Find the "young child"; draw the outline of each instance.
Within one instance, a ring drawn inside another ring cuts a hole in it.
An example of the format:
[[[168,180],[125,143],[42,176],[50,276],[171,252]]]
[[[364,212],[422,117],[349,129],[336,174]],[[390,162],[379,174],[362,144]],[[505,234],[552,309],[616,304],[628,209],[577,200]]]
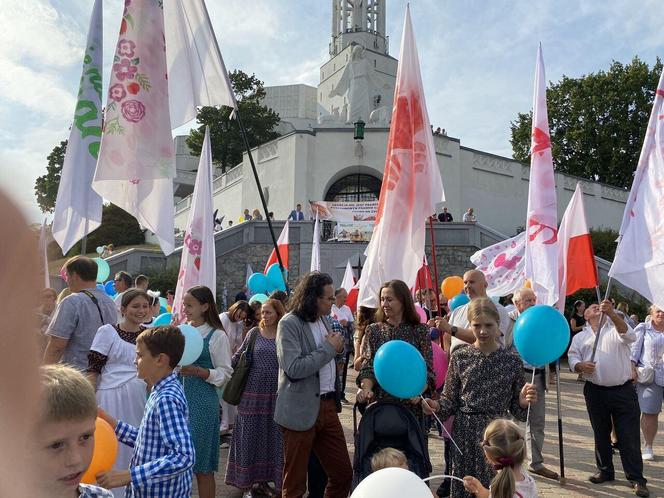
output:
[[[374,454],[371,460],[372,473],[385,468],[396,467],[409,470],[406,455],[401,451],[394,448],[388,447],[380,450]]]
[[[88,354],[88,377],[96,388],[97,401],[112,417],[121,419],[133,426],[138,426],[143,418],[146,401],[146,383],[137,377],[137,369],[135,363],[137,338],[144,329],[143,325],[150,312],[148,293],[142,290],[133,288],[124,292],[121,299],[121,309],[122,319],[118,325],[104,325],[97,330]],[[120,444],[114,467],[115,470],[125,470],[129,468],[133,452],[131,447]],[[112,490],[116,498],[124,498],[125,494],[124,486]]]
[[[490,423],[484,433],[483,450],[487,461],[497,472],[488,489],[483,486],[479,480],[471,476],[464,477],[464,486],[466,490],[479,498],[537,498],[537,491],[535,482],[529,474],[523,471],[521,467],[526,458],[526,447],[524,437],[517,425],[512,421],[505,419],[497,419]]]
[[[220,422],[218,405],[219,399],[216,388],[224,386],[232,374],[230,341],[222,326],[211,290],[205,286],[195,286],[187,290],[183,298],[183,310],[189,324],[197,328],[203,339],[203,351],[197,360],[191,365],[182,367],[180,373],[183,377],[184,392],[190,408],[189,425],[196,454],[196,460],[193,470],[195,474],[200,498],[215,498],[215,485],[214,472],[218,471],[219,458]]]
[[[537,392],[533,384],[525,384],[523,365],[519,357],[501,348],[498,338],[501,333],[499,327],[500,316],[494,303],[489,298],[476,298],[471,301],[467,309],[469,323],[476,340],[473,344],[459,345],[450,356],[450,363],[441,398],[437,401],[429,400],[422,404],[426,415],[435,410],[442,421],[455,414],[452,435],[461,451],[451,451],[451,476],[474,475],[485,485],[489,485],[496,471],[486,462],[481,448],[477,443],[492,419],[507,417],[508,412],[519,421],[526,421],[528,404],[537,401]],[[450,494],[451,498],[471,498],[460,482],[452,480]]]
[[[40,369],[42,391],[40,401],[40,411],[34,434],[34,447],[30,448],[31,467],[39,470],[39,479],[34,480],[42,492],[38,495],[53,498],[113,498],[112,492],[96,486],[79,483],[91,462],[94,449],[94,437],[97,408],[94,390],[86,378],[78,371],[66,365],[58,364],[45,366]]]
[[[188,408],[182,385],[173,371],[180,360],[184,350],[184,337],[178,328],[173,326],[161,326],[145,330],[136,339],[136,364],[139,378],[143,379],[152,388],[140,426],[136,428],[114,418],[99,409],[99,415],[114,428],[119,441],[134,448],[129,470],[113,471],[97,474],[97,483],[109,489],[127,484],[126,498],[142,497],[161,498],[189,498],[192,490],[192,468],[196,459],[188,426]]]

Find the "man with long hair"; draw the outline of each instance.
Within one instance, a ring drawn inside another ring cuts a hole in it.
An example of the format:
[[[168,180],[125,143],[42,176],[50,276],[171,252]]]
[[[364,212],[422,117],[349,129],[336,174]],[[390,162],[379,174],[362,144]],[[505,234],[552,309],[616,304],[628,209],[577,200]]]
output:
[[[274,419],[283,429],[284,455],[283,498],[302,497],[306,491],[307,465],[312,451],[318,458],[328,478],[325,496],[332,498],[348,497],[352,477],[352,469],[343,431],[338,415],[340,405],[335,358],[344,348],[344,339],[341,333],[333,332],[329,317],[335,299],[333,281],[328,274],[313,272],[305,275],[296,287],[289,301],[290,311],[278,324],[277,337],[277,353],[279,365],[279,385]]]

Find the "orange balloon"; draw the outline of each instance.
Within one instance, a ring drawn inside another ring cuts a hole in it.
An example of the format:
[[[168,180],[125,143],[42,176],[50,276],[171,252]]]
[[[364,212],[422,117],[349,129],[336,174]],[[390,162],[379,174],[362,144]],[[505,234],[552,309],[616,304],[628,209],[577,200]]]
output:
[[[530,279],[526,279],[525,281],[524,288],[531,289],[532,289],[532,283]]]
[[[94,450],[91,462],[81,481],[86,484],[96,484],[96,474],[111,470],[115,462],[118,449],[118,441],[113,429],[107,421],[97,417],[95,424],[94,445]]]
[[[462,277],[457,276],[452,276],[444,279],[441,285],[441,290],[443,294],[448,300],[451,299],[462,292],[464,286]]]

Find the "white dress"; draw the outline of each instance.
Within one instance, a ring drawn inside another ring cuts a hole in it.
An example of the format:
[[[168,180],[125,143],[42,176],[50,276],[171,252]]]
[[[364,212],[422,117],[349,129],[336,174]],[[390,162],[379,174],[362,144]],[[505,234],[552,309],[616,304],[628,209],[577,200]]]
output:
[[[110,325],[100,327],[94,339],[90,349],[108,357],[99,377],[96,396],[98,404],[113,417],[136,427],[140,425],[143,415],[147,397],[147,387],[145,382],[137,378],[137,371],[134,362],[136,355],[136,348],[134,344],[122,338],[114,326]],[[129,469],[133,448],[123,444],[119,444],[118,453],[114,467],[115,470],[125,470]],[[125,487],[112,489],[115,498],[124,498]]]
[[[232,321],[228,312],[222,312],[219,317],[229,340],[232,355],[238,350],[243,341],[244,323],[243,321],[234,322]],[[220,405],[222,409],[221,424],[221,430],[226,431],[230,426],[234,425],[237,414],[237,407],[229,404],[220,398]]]

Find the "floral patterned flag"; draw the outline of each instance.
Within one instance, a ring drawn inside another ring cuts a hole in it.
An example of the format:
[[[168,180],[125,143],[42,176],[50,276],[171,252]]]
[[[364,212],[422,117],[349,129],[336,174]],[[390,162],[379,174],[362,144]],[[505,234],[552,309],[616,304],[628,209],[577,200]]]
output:
[[[216,263],[215,256],[212,187],[212,175],[213,169],[211,152],[209,127],[206,127],[205,137],[201,152],[200,159],[183,246],[181,260],[173,306],[173,324],[183,323],[186,318],[183,312],[183,298],[186,291],[194,285],[204,285],[212,290],[213,295],[216,295]]]
[[[175,175],[174,150],[170,127],[169,104],[162,2],[157,0],[126,0],[114,57],[100,150],[93,187],[101,196],[125,210],[156,235],[165,254],[170,254],[174,248],[174,210],[172,180]]]
[[[53,238],[58,242],[64,254],[82,238],[100,226],[102,214],[102,199],[91,187],[98,155],[102,130],[102,53],[103,21],[101,0],[96,0],[93,8],[83,62],[83,66],[73,124],[70,133],[59,184],[52,227]]]

